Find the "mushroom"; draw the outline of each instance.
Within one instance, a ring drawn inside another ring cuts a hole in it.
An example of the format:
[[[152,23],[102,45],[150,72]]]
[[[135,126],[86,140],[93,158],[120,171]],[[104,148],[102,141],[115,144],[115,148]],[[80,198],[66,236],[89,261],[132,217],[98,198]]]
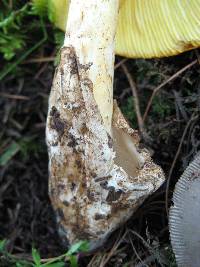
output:
[[[200,46],[200,4],[199,0],[167,0],[163,1],[157,0],[119,0],[119,14],[116,38],[116,46],[115,48],[116,54],[128,57],[137,58],[141,57],[146,58],[170,56],[175,55],[180,53]],[[51,21],[60,29],[65,30],[65,26],[67,18],[67,12],[63,12],[63,10],[68,10],[69,2],[68,0],[48,0],[48,11]]]
[[[164,174],[160,167],[153,163],[149,152],[145,149],[140,148],[138,132],[130,128],[113,99],[114,49],[114,43],[118,13],[118,0],[72,0],[70,5],[64,43],[58,68],[56,69],[50,96],[46,130],[46,139],[49,156],[49,194],[56,214],[60,235],[71,244],[81,239],[89,240],[90,249],[95,249],[104,243],[109,234],[128,219],[143,201],[164,182]]]
[[[176,184],[175,189],[173,195],[173,206],[170,208],[169,225],[172,247],[175,253],[176,259],[178,266],[183,267],[199,267],[200,263],[200,192],[200,153],[189,165],[186,169],[181,177]]]

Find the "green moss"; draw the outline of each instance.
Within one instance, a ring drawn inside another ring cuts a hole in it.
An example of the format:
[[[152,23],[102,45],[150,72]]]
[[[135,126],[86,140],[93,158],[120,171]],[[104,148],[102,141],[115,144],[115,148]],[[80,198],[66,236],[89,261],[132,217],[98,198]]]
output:
[[[161,119],[161,120],[170,115],[174,109],[174,105],[173,104],[168,98],[161,95],[154,97],[152,104],[152,112],[151,110],[152,117],[156,118],[157,119]]]
[[[130,123],[132,127],[136,128],[137,126],[137,119],[133,103],[133,97],[131,96],[129,97],[128,97],[124,104],[121,108],[122,112],[126,118],[127,118]]]
[[[32,5],[31,2],[24,4],[20,1],[12,1],[12,8],[4,1],[0,3],[0,55],[3,59],[1,63],[3,67],[0,71],[0,81],[8,74],[18,76],[18,68],[23,61],[34,51],[38,49],[47,39],[47,36],[44,24],[44,18],[41,17],[42,12],[42,8],[37,5]]]

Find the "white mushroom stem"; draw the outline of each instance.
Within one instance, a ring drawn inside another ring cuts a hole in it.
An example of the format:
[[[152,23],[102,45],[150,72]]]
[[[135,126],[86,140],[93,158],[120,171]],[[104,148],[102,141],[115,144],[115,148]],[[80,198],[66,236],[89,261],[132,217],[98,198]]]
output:
[[[116,21],[118,10],[118,0],[72,0],[69,12],[69,18],[64,45],[61,51],[60,63],[55,73],[49,101],[49,108],[47,120],[46,134],[49,156],[49,193],[59,226],[60,235],[72,243],[84,238],[90,241],[91,249],[100,246],[114,229],[127,220],[147,196],[158,188],[164,179],[162,170],[152,162],[148,151],[139,148],[139,138],[137,132],[130,128],[117,106],[112,104],[112,92],[114,56],[114,39],[116,27]]]
[[[101,0],[97,1],[92,0],[86,1],[76,0],[72,0],[70,6],[64,43],[64,47],[68,47],[72,46],[75,50],[79,61],[79,64],[88,66],[88,78],[93,82],[93,92],[95,100],[96,101],[105,126],[108,132],[111,133],[111,127],[113,107],[113,90],[114,58],[114,41],[115,37],[118,13],[118,0],[111,0],[105,1]]]

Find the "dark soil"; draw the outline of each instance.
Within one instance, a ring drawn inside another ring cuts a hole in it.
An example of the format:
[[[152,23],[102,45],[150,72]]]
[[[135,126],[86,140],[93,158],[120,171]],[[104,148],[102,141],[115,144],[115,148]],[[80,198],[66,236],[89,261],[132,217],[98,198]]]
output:
[[[18,73],[10,74],[0,81],[0,155],[4,154],[16,142],[19,146],[19,150],[4,164],[0,168],[0,239],[8,239],[7,247],[8,251],[16,255],[30,255],[32,246],[36,247],[40,252],[42,258],[48,258],[58,255],[66,251],[59,238],[56,229],[55,219],[48,196],[48,159],[45,141],[45,125],[48,101],[54,69],[53,62],[37,63],[27,62],[33,58],[46,57],[56,53],[53,43],[48,43],[32,54],[20,64]],[[175,79],[159,90],[153,101],[152,105],[145,122],[145,127],[150,139],[146,143],[143,139],[142,144],[151,150],[154,161],[162,167],[168,177],[169,173],[187,123],[190,121],[186,134],[181,144],[180,151],[171,175],[168,205],[171,205],[171,193],[177,180],[190,161],[200,149],[199,127],[200,91],[200,73],[199,62],[190,68]],[[109,241],[101,251],[87,257],[81,257],[80,266],[99,266],[102,259],[108,256],[107,266],[135,266],[142,258],[147,264],[138,266],[175,266],[170,246],[168,230],[168,221],[166,213],[166,182],[162,187],[144,203],[135,215],[130,219],[128,223],[112,235]],[[165,59],[143,60],[130,59],[125,63],[133,78],[136,82],[142,114],[143,114],[153,90],[160,84],[188,64],[197,59],[198,51],[191,51],[181,55]],[[115,72],[114,94],[123,112],[134,128],[138,128],[130,86],[122,69],[119,66]],[[122,236],[121,242],[118,248],[111,253],[115,241]],[[115,62],[120,62],[121,58],[117,57]]]

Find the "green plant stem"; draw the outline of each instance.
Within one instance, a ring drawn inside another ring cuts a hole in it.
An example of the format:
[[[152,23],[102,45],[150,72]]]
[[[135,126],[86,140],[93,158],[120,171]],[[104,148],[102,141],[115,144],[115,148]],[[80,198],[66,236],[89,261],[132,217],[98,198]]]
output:
[[[66,252],[65,254],[63,254],[57,257],[53,258],[52,259],[47,261],[47,262],[42,264],[42,267],[47,266],[52,263],[53,263],[57,261],[61,261],[63,259],[68,260],[70,259],[66,256]]]

